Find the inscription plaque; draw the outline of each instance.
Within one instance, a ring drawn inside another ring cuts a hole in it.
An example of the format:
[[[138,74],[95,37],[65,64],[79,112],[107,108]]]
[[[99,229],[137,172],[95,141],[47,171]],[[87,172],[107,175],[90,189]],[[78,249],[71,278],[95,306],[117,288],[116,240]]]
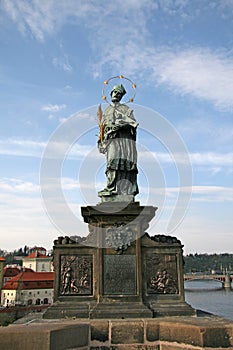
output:
[[[112,295],[136,295],[136,255],[104,255],[103,264],[103,294]]]

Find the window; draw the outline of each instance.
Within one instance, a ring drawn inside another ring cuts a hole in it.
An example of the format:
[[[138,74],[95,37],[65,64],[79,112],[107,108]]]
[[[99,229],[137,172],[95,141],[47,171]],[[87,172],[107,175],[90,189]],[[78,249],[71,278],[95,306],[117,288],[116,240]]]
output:
[[[29,299],[27,303],[28,305],[32,305],[32,299]]]
[[[40,299],[36,299],[36,303],[34,304],[39,305],[40,305]]]
[[[33,292],[29,292],[29,295],[33,294],[31,293]]]
[[[37,293],[38,294],[40,294],[39,290]]]
[[[47,290],[46,289],[45,294],[47,294]]]
[[[48,304],[48,298],[44,298],[44,302],[42,303],[47,304]]]

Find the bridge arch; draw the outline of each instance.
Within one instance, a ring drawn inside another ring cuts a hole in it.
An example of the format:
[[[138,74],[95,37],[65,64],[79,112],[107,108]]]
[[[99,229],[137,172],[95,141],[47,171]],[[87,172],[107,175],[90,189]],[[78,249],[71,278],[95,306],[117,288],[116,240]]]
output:
[[[230,274],[220,275],[210,275],[202,274],[204,275],[198,274],[196,275],[192,274],[184,275],[184,280],[185,282],[192,281],[199,281],[210,280],[218,282],[220,282],[223,288],[231,288],[232,276],[228,275]]]
[[[184,279],[184,281],[188,283],[188,282],[199,281],[213,281],[218,282],[223,288],[224,284],[224,281],[220,279],[214,278],[208,277],[210,278],[194,277],[192,278]]]

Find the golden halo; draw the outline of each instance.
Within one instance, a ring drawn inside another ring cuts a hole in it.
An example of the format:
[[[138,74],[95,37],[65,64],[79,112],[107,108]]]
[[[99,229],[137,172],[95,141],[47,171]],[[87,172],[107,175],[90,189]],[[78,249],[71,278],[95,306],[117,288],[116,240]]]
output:
[[[110,104],[111,103],[107,100],[107,96],[105,94],[105,89],[106,85],[108,85],[110,80],[117,79],[124,79],[128,80],[131,84],[132,88],[133,88],[134,92],[133,96],[128,99],[129,100],[124,103],[126,103],[133,102],[136,95],[136,85],[131,79],[124,77],[126,76],[120,75],[119,76],[115,76],[110,78],[109,79],[104,81],[104,83],[102,91],[102,100],[103,100]]]

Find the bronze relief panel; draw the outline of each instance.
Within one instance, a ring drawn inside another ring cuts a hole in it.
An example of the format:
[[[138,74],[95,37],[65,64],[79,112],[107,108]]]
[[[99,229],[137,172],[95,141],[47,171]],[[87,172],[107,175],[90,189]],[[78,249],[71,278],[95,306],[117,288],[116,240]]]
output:
[[[147,294],[178,294],[179,292],[178,282],[177,263],[177,258],[175,254],[148,254],[146,257],[146,268],[147,290]]]
[[[59,294],[62,295],[93,295],[93,284],[92,280],[93,272],[93,255],[61,255],[60,260],[60,283]]]

